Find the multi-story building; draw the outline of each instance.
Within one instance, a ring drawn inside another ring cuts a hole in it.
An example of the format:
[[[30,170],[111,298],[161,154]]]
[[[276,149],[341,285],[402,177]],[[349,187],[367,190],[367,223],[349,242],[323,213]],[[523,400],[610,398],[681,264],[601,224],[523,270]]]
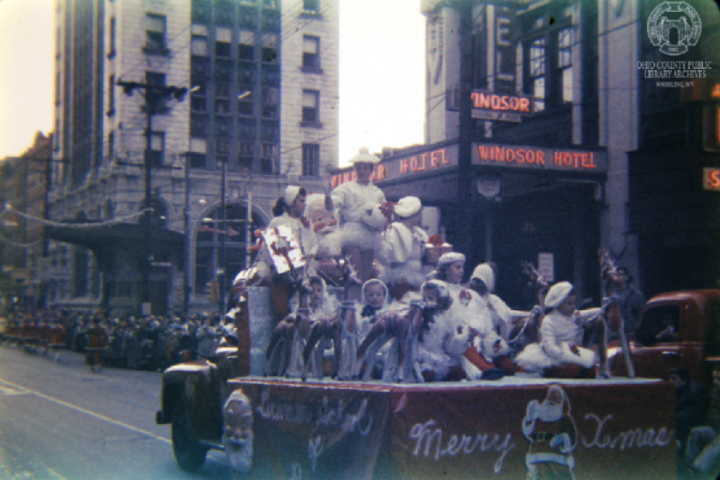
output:
[[[648,295],[671,289],[715,286],[720,274],[717,215],[720,181],[718,150],[718,103],[720,99],[719,41],[720,11],[710,0],[670,3],[651,0],[604,2],[563,0],[542,1],[426,0],[421,7],[426,19],[426,145],[387,150],[376,172],[376,182],[390,199],[417,194],[425,204],[439,207],[442,227],[449,241],[469,256],[470,265],[492,259],[500,268],[499,288],[514,301],[520,302],[526,281],[520,263],[529,260],[552,279],[573,281],[581,298],[600,295],[598,249],[603,248],[634,272]],[[662,30],[652,41],[647,30],[652,14],[659,8],[654,18]],[[687,52],[669,52],[673,44],[687,47]],[[667,46],[664,53],[657,44],[660,38]],[[664,81],[659,75],[677,75]],[[698,17],[688,14],[691,5]]]
[[[0,291],[5,300],[12,299],[17,303],[27,307],[36,305],[41,307],[48,281],[47,272],[48,259],[42,221],[46,214],[47,182],[50,164],[52,135],[46,136],[41,132],[37,132],[33,145],[17,157],[6,158],[0,167],[0,203],[3,207],[4,214],[0,220],[0,257],[3,270],[0,274]]]
[[[264,227],[272,217],[271,207],[290,182],[315,190],[321,189],[320,176],[338,163],[338,0],[107,0],[95,2],[59,0],[57,10],[57,82],[55,158],[69,160],[55,165],[51,209],[52,219],[68,221],[67,226],[50,228],[56,256],[69,258],[59,277],[66,276],[69,284],[50,293],[54,302],[85,307],[101,306],[119,313],[139,312],[144,303],[154,314],[184,307],[213,309],[207,293],[212,285],[227,284],[247,263],[246,249],[252,229]],[[149,201],[153,213],[140,215]],[[101,228],[87,226],[116,221]]]

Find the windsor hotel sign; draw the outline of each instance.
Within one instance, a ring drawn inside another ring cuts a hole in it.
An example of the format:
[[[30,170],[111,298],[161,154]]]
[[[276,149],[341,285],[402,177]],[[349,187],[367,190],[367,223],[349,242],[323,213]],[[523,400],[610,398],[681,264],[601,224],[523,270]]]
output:
[[[603,173],[607,172],[607,152],[597,151],[515,145],[472,143],[472,165],[498,167],[518,170],[544,170],[568,172]],[[408,179],[429,174],[454,171],[458,165],[458,148],[457,143],[440,147],[432,148],[410,155],[387,159],[375,166],[371,179],[375,182]],[[332,187],[355,179],[353,170],[348,170],[332,176]]]

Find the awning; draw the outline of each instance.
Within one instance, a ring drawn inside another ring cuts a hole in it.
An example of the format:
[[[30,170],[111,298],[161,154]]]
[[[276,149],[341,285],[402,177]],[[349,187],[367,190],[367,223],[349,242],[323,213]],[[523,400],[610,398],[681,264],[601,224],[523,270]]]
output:
[[[175,231],[153,225],[149,226],[131,223],[118,223],[100,227],[82,227],[77,224],[85,224],[100,223],[100,221],[78,220],[66,222],[68,226],[45,226],[45,237],[54,240],[82,246],[92,250],[98,256],[103,256],[108,253],[119,250],[143,252],[148,245],[153,252],[182,249],[184,243],[185,235]]]

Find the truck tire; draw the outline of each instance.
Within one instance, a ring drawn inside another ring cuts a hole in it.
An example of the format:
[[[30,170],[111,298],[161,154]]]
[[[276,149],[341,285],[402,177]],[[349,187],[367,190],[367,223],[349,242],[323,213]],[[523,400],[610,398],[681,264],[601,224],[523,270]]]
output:
[[[208,449],[199,445],[198,441],[190,436],[189,424],[184,406],[181,401],[173,411],[171,431],[173,450],[178,465],[184,470],[192,472],[196,471],[204,464]]]

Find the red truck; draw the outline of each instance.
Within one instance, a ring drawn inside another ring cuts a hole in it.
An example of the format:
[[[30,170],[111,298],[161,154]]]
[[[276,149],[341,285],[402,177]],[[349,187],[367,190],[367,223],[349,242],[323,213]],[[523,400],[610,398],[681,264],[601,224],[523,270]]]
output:
[[[635,370],[636,377],[669,379],[669,370],[676,368],[685,368],[693,379],[710,390],[712,386],[712,372],[716,365],[720,365],[720,291],[713,289],[680,291],[665,293],[655,296],[648,301],[638,322],[634,340],[630,342],[630,351]],[[627,376],[627,366],[618,346],[610,348],[609,355],[612,376]]]

